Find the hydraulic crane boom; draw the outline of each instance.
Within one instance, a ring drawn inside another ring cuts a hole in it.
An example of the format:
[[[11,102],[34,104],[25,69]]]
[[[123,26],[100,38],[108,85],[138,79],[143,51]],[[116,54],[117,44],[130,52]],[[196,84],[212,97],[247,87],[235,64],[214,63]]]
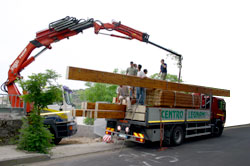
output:
[[[36,38],[30,42],[15,60],[11,65],[8,74],[8,78],[6,82],[2,85],[1,89],[9,94],[14,95],[21,95],[14,82],[16,79],[21,78],[20,72],[27,66],[34,61],[36,57],[46,50],[52,48],[51,44],[72,36],[76,35],[86,29],[93,27],[96,34],[100,33],[100,30],[104,29],[108,31],[112,31],[114,30],[125,35],[126,36],[122,36],[111,34],[109,34],[110,36],[128,39],[136,39],[140,41],[148,43],[165,50],[179,57],[181,63],[182,56],[170,50],[149,41],[149,35],[136,30],[121,24],[121,22],[103,23],[101,21],[95,20],[91,18],[86,20],[82,19],[79,20],[73,17],[68,16],[64,18],[56,21],[49,24],[49,28],[45,30],[36,33]],[[44,47],[40,52],[33,56],[29,57],[33,50],[43,46]],[[18,101],[12,102],[12,106],[16,106],[13,103],[19,104],[20,100],[18,97]],[[180,73],[179,76],[180,79]]]

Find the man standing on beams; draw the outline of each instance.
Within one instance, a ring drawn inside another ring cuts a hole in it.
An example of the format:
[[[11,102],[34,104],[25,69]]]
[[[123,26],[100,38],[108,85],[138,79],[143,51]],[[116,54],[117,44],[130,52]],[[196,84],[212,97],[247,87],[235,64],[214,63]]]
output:
[[[164,63],[164,59],[161,60],[160,73],[159,74],[161,78],[161,80],[166,80],[167,72],[167,65],[168,64]]]

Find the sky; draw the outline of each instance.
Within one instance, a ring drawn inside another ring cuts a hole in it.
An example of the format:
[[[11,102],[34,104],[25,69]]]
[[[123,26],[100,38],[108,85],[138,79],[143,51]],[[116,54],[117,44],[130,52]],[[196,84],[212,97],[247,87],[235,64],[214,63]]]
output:
[[[227,107],[227,126],[250,123],[250,110],[247,104],[250,91],[248,73],[250,72],[249,57],[250,53],[249,49],[250,37],[250,23],[249,19],[250,13],[249,7],[250,3],[246,0],[211,0],[207,1],[191,0],[187,1],[183,0],[169,1],[171,0],[140,1],[129,0],[123,1],[108,0],[106,1],[97,0],[93,1],[87,0],[83,1],[79,0],[46,0],[40,1],[24,0],[20,1],[16,0],[0,1],[1,34],[0,41],[1,60],[0,63],[0,84],[6,80],[9,67],[29,42],[35,38],[36,32],[48,28],[48,24],[59,19],[70,16],[80,19],[94,18],[96,20],[100,20],[105,23],[110,23],[114,20],[119,21],[123,24],[130,27],[149,34],[150,36],[149,40],[162,46],[177,52],[183,56],[182,78],[184,83],[231,90],[231,97],[226,97]],[[68,40],[63,40],[57,43],[52,44],[52,49],[47,51],[41,55],[31,64],[24,69],[21,74],[24,78],[33,73],[43,72],[47,69],[52,69],[62,75],[58,82],[73,89],[85,88],[84,82],[65,79],[67,66],[71,66],[111,72],[116,68],[125,70],[129,66],[129,62],[133,61],[138,64],[142,64],[142,68],[148,69],[150,75],[159,72],[160,62],[161,59],[166,59],[168,66],[168,73],[178,75],[178,70],[175,60],[170,58],[169,53],[153,46],[136,40],[127,40],[101,35],[94,34],[94,29],[87,29],[81,34],[72,37]],[[40,50],[33,50],[32,56]]]

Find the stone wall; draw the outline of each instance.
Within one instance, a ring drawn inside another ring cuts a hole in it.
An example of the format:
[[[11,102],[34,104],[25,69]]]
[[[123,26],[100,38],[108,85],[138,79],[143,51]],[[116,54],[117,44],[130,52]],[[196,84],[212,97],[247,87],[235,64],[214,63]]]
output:
[[[7,119],[0,119],[0,145],[12,144],[10,143],[13,142],[17,137],[19,133],[20,132],[18,132],[22,125],[22,121],[19,119],[12,119],[14,120],[9,119],[5,120]]]

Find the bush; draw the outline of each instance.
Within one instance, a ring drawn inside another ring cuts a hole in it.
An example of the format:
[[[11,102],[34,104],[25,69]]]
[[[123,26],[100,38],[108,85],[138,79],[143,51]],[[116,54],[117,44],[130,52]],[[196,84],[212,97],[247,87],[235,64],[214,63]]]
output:
[[[88,125],[93,125],[94,123],[94,118],[85,118],[84,121],[85,124]]]
[[[52,144],[51,144],[53,137],[53,136],[48,129],[43,123],[44,118],[37,114],[36,111],[33,110],[29,115],[30,116],[25,117],[22,119],[23,123],[22,128],[21,126],[18,144],[18,149],[27,150],[27,151],[43,153],[47,154],[54,145]]]
[[[24,101],[28,103],[32,103],[34,109],[29,113],[27,117],[23,118],[23,124],[20,130],[20,134],[18,144],[18,149],[20,149],[34,152],[45,153],[49,153],[49,151],[53,146],[52,142],[53,136],[45,125],[43,124],[44,118],[40,116],[40,111],[44,108],[46,108],[48,104],[50,104],[54,102],[61,101],[61,90],[59,85],[53,85],[56,83],[56,79],[60,76],[52,70],[47,70],[46,73],[33,74],[29,76],[29,80],[19,80],[19,83],[23,90],[27,92],[27,93],[21,96]]]

